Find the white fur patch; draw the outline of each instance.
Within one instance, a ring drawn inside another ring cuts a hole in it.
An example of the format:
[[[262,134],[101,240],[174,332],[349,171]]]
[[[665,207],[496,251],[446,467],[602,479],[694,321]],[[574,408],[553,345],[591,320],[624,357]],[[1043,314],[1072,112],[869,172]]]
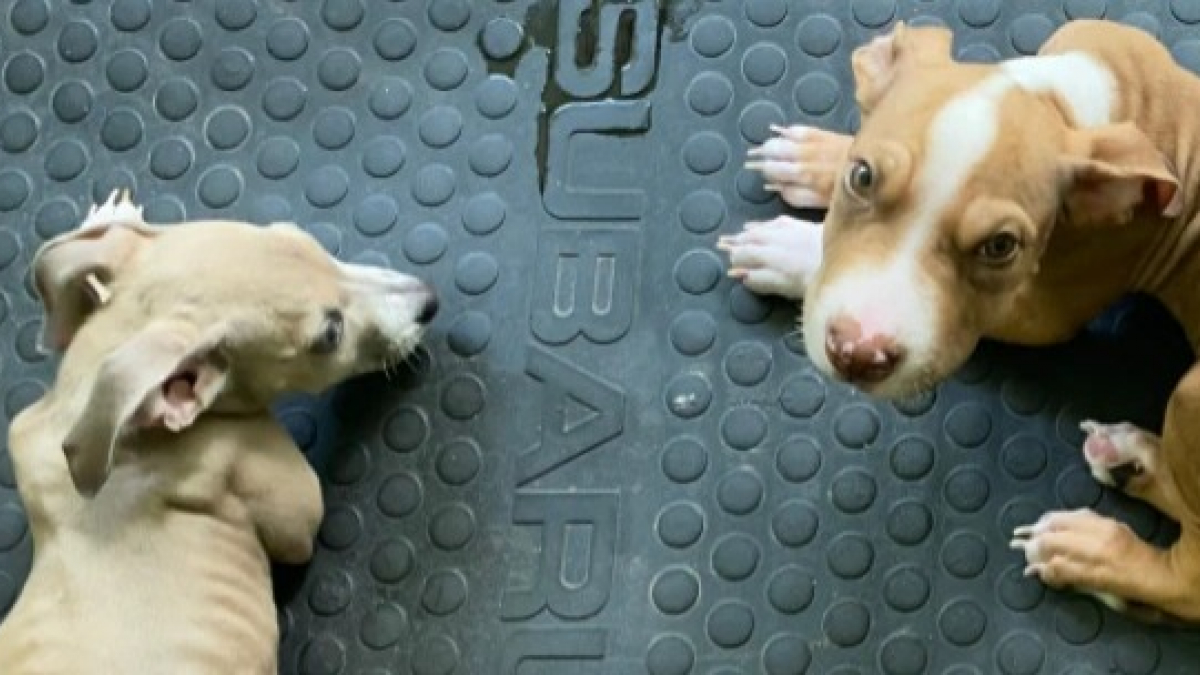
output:
[[[1074,52],[1065,54],[1019,58],[1004,62],[999,66],[1003,72],[1014,79],[1025,90],[1036,93],[1055,92],[1071,107],[1075,121],[1080,127],[1093,127],[1108,124],[1112,118],[1112,110],[1116,95],[1116,81],[1112,74],[1100,63],[1092,57],[1083,53]]]
[[[972,173],[993,146],[998,132],[998,103],[1015,82],[1004,75],[994,75],[949,101],[935,117],[927,134],[927,153],[917,175],[915,202],[919,209],[912,222],[903,225],[906,233],[886,265],[850,271],[832,280],[822,291],[806,321],[805,341],[809,355],[820,368],[830,369],[824,346],[826,332],[831,319],[844,312],[858,321],[866,338],[873,334],[888,334],[908,353],[895,375],[880,387],[880,393],[895,387],[900,393],[933,358],[939,312],[929,281],[921,269],[920,256],[933,245],[940,220]]]
[[[119,189],[111,192],[105,203],[99,205],[93,204],[86,216],[79,226],[79,230],[85,230],[129,222],[144,223],[143,207],[134,203],[131,195],[127,190]]]

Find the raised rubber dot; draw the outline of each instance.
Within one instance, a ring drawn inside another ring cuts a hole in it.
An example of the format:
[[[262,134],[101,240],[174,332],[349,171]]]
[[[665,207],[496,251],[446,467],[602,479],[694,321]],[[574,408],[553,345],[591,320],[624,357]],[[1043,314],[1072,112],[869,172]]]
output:
[[[1083,646],[1093,642],[1099,635],[1103,627],[1103,617],[1100,610],[1094,601],[1082,599],[1073,599],[1063,603],[1055,613],[1055,632],[1066,643]]]
[[[362,0],[323,0],[321,15],[323,21],[328,27],[338,31],[348,31],[358,26],[364,18],[365,10]]]
[[[804,639],[797,635],[784,634],[772,638],[763,649],[762,664],[766,675],[803,675],[808,672],[812,662],[812,651]]]
[[[966,24],[973,28],[983,28],[987,27],[996,21],[1000,13],[1000,0],[958,0],[957,5],[959,15]]]
[[[437,106],[432,108],[421,117],[418,127],[418,134],[424,144],[432,148],[443,148],[457,141],[461,134],[463,126],[463,117],[456,109],[446,106]]]
[[[862,578],[870,569],[874,561],[875,555],[874,547],[866,537],[858,533],[848,532],[839,535],[833,539],[827,550],[827,563],[831,571],[837,576],[846,580],[854,580]]]
[[[234,149],[241,145],[250,134],[250,118],[241,108],[231,107],[223,107],[214,112],[207,121],[205,131],[209,144],[215,149],[225,151]]]
[[[79,63],[90,59],[95,53],[98,47],[98,38],[96,29],[87,21],[70,21],[64,25],[59,34],[58,45],[59,56],[68,63]]]
[[[945,423],[945,431],[952,441],[964,448],[975,448],[983,444],[991,434],[992,426],[991,417],[983,407],[978,404],[966,403],[955,407],[947,416]]]
[[[773,305],[768,299],[750,291],[743,284],[737,284],[731,289],[729,297],[729,305],[730,315],[740,323],[749,325],[761,323],[770,315]]]
[[[363,153],[362,165],[365,172],[370,176],[377,178],[384,178],[394,175],[404,165],[406,153],[405,145],[398,139],[393,137],[377,137],[369,142]]]
[[[698,541],[704,529],[704,516],[699,507],[689,503],[677,503],[668,506],[660,513],[657,522],[657,530],[660,540],[666,545],[672,548],[688,548]]]
[[[355,135],[355,117],[348,109],[341,107],[332,107],[322,110],[317,116],[313,125],[313,137],[318,146],[326,150],[335,150],[343,148],[348,145]]]
[[[927,574],[923,571],[913,566],[902,566],[888,573],[883,585],[883,597],[888,606],[899,612],[913,612],[926,605],[931,594],[931,587]]]
[[[796,104],[802,112],[809,116],[818,117],[828,114],[834,110],[841,101],[842,91],[838,81],[826,73],[810,72],[802,76],[797,80],[794,91],[794,97]]]
[[[317,71],[318,79],[323,86],[330,91],[341,92],[350,89],[359,79],[361,67],[361,61],[357,54],[348,49],[337,48],[327,51],[319,62]]]
[[[995,653],[996,663],[1002,675],[1032,675],[1041,672],[1046,658],[1045,647],[1037,637],[1025,632],[1013,632],[1003,639],[997,647]]]
[[[431,0],[428,7],[428,17],[431,24],[439,30],[450,32],[456,31],[464,27],[470,18],[471,6],[469,0]]]
[[[754,386],[762,382],[769,374],[772,363],[771,351],[761,343],[745,341],[736,344],[727,352],[724,363],[726,373],[730,380],[738,385],[747,387]]]
[[[1118,637],[1113,642],[1112,647],[1113,659],[1118,671],[1124,675],[1150,675],[1158,670],[1161,659],[1161,650],[1157,642],[1147,635],[1130,634]]]
[[[42,205],[34,215],[34,224],[35,232],[44,240],[48,240],[71,229],[78,224],[79,214],[77,208],[73,202],[63,197],[57,197],[49,200]]]
[[[457,288],[468,295],[479,295],[489,290],[497,281],[499,274],[499,264],[493,256],[486,252],[474,251],[461,257],[455,267],[455,283]]]
[[[329,208],[335,206],[343,200],[349,191],[349,178],[343,169],[336,166],[328,165],[319,168],[310,173],[304,185],[305,194],[310,204],[319,208]]]
[[[1009,34],[1011,45],[1018,54],[1025,55],[1034,55],[1041,47],[1054,31],[1056,26],[1050,19],[1044,16],[1032,14],[1026,14],[1016,18],[1009,26]]]
[[[875,481],[866,471],[856,468],[850,468],[843,471],[834,477],[831,492],[831,499],[834,506],[844,513],[851,514],[858,514],[867,510],[874,502],[878,489]]]
[[[6,86],[12,93],[21,95],[30,93],[38,89],[44,81],[44,67],[40,58],[31,53],[23,52],[12,56],[4,66],[4,77]]]
[[[791,483],[800,483],[811,479],[819,471],[821,464],[821,453],[816,441],[810,437],[801,435],[795,435],[784,440],[779,447],[776,458],[776,470],[783,479]]]
[[[427,82],[436,89],[443,91],[447,91],[455,88],[462,84],[468,73],[468,63],[466,57],[461,51],[450,48],[442,48],[430,55],[425,64],[424,75]]]
[[[733,45],[736,35],[736,30],[730,21],[723,17],[710,15],[699,20],[691,30],[691,47],[699,55],[710,58],[716,58],[728,52]]]
[[[720,260],[711,250],[693,250],[683,255],[677,262],[674,269],[674,277],[679,288],[689,294],[698,295],[709,292],[716,287],[722,276],[722,264]]]
[[[237,31],[247,28],[254,22],[257,16],[257,10],[254,0],[220,0],[217,5],[215,15],[218,24],[226,30]]]
[[[830,642],[839,647],[848,648],[857,646],[864,641],[870,628],[871,620],[869,610],[860,602],[853,600],[843,600],[835,603],[827,609],[823,618],[823,629]]]
[[[448,616],[459,610],[467,602],[468,590],[467,582],[460,572],[452,570],[443,570],[431,574],[426,580],[421,599],[422,606],[430,615],[440,617]]]
[[[712,563],[714,571],[726,581],[740,581],[748,578],[756,571],[761,557],[761,553],[758,546],[752,539],[745,535],[735,534],[722,539],[715,547],[712,554]]]
[[[468,162],[473,172],[482,177],[494,177],[507,170],[513,160],[513,145],[505,136],[498,134],[486,134],[478,139],[471,147],[468,154]]]
[[[439,478],[448,485],[455,486],[465,485],[473,480],[479,473],[482,463],[481,451],[474,441],[467,439],[460,439],[447,443],[439,452],[436,462],[436,470]]]
[[[346,663],[345,646],[336,638],[326,634],[320,634],[309,641],[301,648],[299,658],[299,675],[339,675],[343,670]]]
[[[383,438],[388,448],[396,452],[407,453],[418,449],[429,437],[429,424],[425,415],[420,409],[410,406],[402,406],[392,413],[385,423],[383,431]]]
[[[182,78],[175,78],[166,81],[159,89],[155,98],[155,109],[166,120],[176,122],[184,120],[194,112],[198,104],[198,92],[193,84]]]
[[[892,447],[890,461],[893,473],[898,477],[904,480],[919,480],[927,475],[934,465],[935,452],[932,444],[926,439],[914,436],[909,436],[901,439]]]
[[[797,43],[800,49],[809,56],[821,58],[831,55],[837,50],[842,40],[842,30],[840,24],[828,15],[815,13],[801,20],[797,29]]]
[[[289,17],[276,21],[269,30],[266,37],[267,52],[274,58],[283,61],[292,61],[299,58],[307,51],[309,42],[309,32],[307,27],[301,19]]]
[[[431,207],[439,206],[447,202],[453,195],[456,189],[456,179],[454,171],[450,167],[440,164],[434,164],[423,167],[414,177],[411,188],[413,198],[422,206]]]
[[[121,31],[130,32],[139,30],[147,24],[151,17],[151,9],[150,0],[114,0],[110,10],[110,18],[114,27]]]
[[[67,140],[56,143],[47,150],[45,160],[45,167],[47,175],[55,181],[63,182],[71,180],[83,172],[87,165],[89,158],[86,150],[80,142],[72,140]]]
[[[695,648],[683,638],[675,635],[668,635],[656,639],[648,649],[646,659],[646,667],[648,675],[689,675],[692,671],[695,661]]]
[[[406,539],[388,539],[379,544],[372,553],[369,564],[369,570],[375,581],[384,584],[394,584],[406,578],[413,570],[415,566],[415,554],[412,546]]]
[[[729,161],[730,151],[728,143],[720,136],[713,132],[704,131],[694,135],[683,145],[682,158],[687,168],[698,175],[708,175],[720,170]]]
[[[1200,8],[1194,3],[1187,0],[1171,0],[1170,5],[1170,9],[1173,16],[1178,20],[1184,23],[1191,24],[1200,22]]]
[[[257,167],[260,174],[269,179],[282,179],[293,173],[298,166],[300,157],[300,148],[294,140],[284,137],[274,137],[266,140],[260,145],[257,160]]]
[[[929,657],[926,648],[918,638],[908,635],[899,634],[888,637],[884,642],[880,650],[880,659],[885,675],[920,675],[927,672]]]
[[[1020,435],[1012,438],[1002,447],[1000,461],[1001,465],[1010,476],[1019,480],[1030,480],[1040,475],[1046,468],[1048,461],[1048,450],[1044,442],[1032,435]]]
[[[368,100],[368,106],[374,115],[383,120],[391,120],[397,118],[409,109],[413,95],[411,87],[407,82],[398,78],[390,77],[380,79],[372,90]]]
[[[91,91],[85,83],[78,81],[67,81],[58,86],[52,97],[51,105],[57,118],[63,122],[68,124],[80,122],[90,113],[93,104]]]
[[[782,614],[791,615],[801,612],[811,605],[815,595],[816,581],[812,574],[795,566],[789,566],[781,569],[772,576],[767,585],[767,597],[769,602],[774,609]]]
[[[490,342],[493,330],[491,320],[487,315],[477,311],[471,310],[459,315],[447,330],[447,344],[456,355],[467,359],[482,352]]]
[[[855,20],[861,25],[868,28],[879,28],[885,25],[896,15],[896,0],[851,0],[851,12]]]
[[[732,84],[724,75],[717,73],[702,73],[694,78],[687,88],[685,95],[688,104],[691,109],[699,114],[706,116],[716,115],[726,109],[732,101],[734,93]]]
[[[689,437],[680,437],[669,442],[663,451],[662,462],[662,468],[665,475],[674,482],[684,484],[693,482],[702,476],[708,465],[708,456],[706,448],[699,440]]]
[[[944,487],[944,495],[947,502],[956,510],[962,513],[973,513],[981,509],[990,497],[990,484],[986,476],[978,469],[970,467],[961,467],[953,472],[946,480]]]
[[[403,636],[408,623],[404,610],[395,604],[389,602],[374,607],[363,617],[359,632],[362,641],[369,649],[380,650],[396,645]]]
[[[804,418],[809,418],[817,414],[824,406],[827,394],[825,382],[814,373],[807,373],[791,377],[784,382],[780,389],[779,400],[780,405],[784,412],[793,417]]]
[[[702,376],[695,373],[685,373],[676,376],[669,381],[665,389],[666,405],[673,414],[681,418],[688,419],[696,417],[704,413],[711,403],[713,394],[711,384]]]
[[[872,445],[878,437],[881,423],[878,413],[872,408],[865,405],[853,405],[842,408],[837,414],[834,421],[834,434],[840,444],[848,449],[859,450],[864,449]]]
[[[737,516],[745,516],[757,509],[763,500],[764,487],[760,478],[755,474],[749,471],[739,470],[726,475],[721,481],[717,489],[717,501],[721,508],[729,514]]]
[[[13,28],[19,33],[26,36],[36,34],[45,28],[49,20],[49,9],[45,0],[19,0],[12,8],[10,15],[10,21]]]
[[[464,228],[473,235],[482,236],[492,233],[504,223],[507,209],[504,201],[499,195],[493,192],[486,192],[471,197],[464,207],[462,219]]]
[[[431,517],[429,527],[429,534],[430,540],[437,547],[446,551],[453,551],[461,549],[469,543],[474,536],[475,524],[474,516],[466,506],[455,504],[440,510]]]
[[[754,24],[763,28],[769,28],[782,22],[787,15],[788,7],[786,0],[747,0],[744,4],[745,15]]]
[[[376,237],[386,233],[396,224],[399,214],[399,208],[394,199],[386,194],[374,194],[363,199],[354,210],[353,217],[355,228],[361,233],[367,236]]]
[[[745,107],[739,119],[739,130],[743,138],[752,144],[759,145],[766,142],[774,133],[771,128],[783,126],[787,123],[786,113],[775,103],[768,101],[755,101]]]
[[[329,510],[320,528],[318,537],[321,543],[327,548],[338,551],[344,550],[355,543],[361,535],[363,527],[362,517],[354,508],[346,506],[333,506]]]
[[[516,86],[511,79],[502,75],[491,75],[478,86],[475,93],[475,102],[477,110],[484,116],[490,119],[499,119],[509,114],[516,106],[518,99],[518,92]]]
[[[148,75],[148,69],[146,57],[141,53],[135,50],[128,49],[117,52],[109,61],[106,71],[106,76],[113,89],[125,93],[134,91],[144,84]]]
[[[375,29],[375,53],[385,60],[392,61],[398,61],[406,57],[413,52],[417,45],[417,31],[407,19],[390,19],[379,24],[379,28]]]
[[[485,26],[480,37],[480,46],[485,55],[493,61],[503,61],[515,56],[524,43],[525,34],[524,29],[518,22],[506,17],[500,17],[491,20]]]
[[[699,596],[700,588],[700,582],[695,573],[686,569],[671,569],[664,572],[654,581],[651,591],[651,597],[657,609],[661,612],[668,615],[677,615],[688,611],[696,602]]]
[[[354,582],[346,572],[339,570],[328,570],[318,574],[310,584],[309,605],[313,612],[322,617],[331,617],[341,613],[349,606],[354,590]]]
[[[340,447],[333,460],[329,475],[330,481],[337,485],[348,486],[357,483],[365,477],[371,466],[371,459],[365,446],[361,444],[355,443]],[[269,222],[276,219],[268,219],[260,222]]]
[[[457,420],[467,420],[473,418],[481,412],[484,406],[486,398],[486,392],[483,383],[476,377],[472,375],[464,375],[452,379],[442,391],[441,406],[444,413],[451,418]]]
[[[224,208],[235,202],[242,192],[242,178],[235,168],[225,166],[218,166],[211,169],[201,176],[199,190],[200,200],[204,205],[215,209]]]
[[[752,449],[764,440],[767,433],[768,421],[765,413],[756,407],[742,406],[731,410],[722,416],[721,425],[722,438],[728,446],[736,450],[745,451]]]
[[[422,641],[413,651],[412,671],[414,675],[450,675],[455,672],[458,667],[461,656],[459,647],[451,638],[444,636],[436,636]]]
[[[727,210],[724,200],[719,193],[709,190],[700,190],[691,193],[684,198],[679,208],[679,216],[681,223],[686,230],[695,234],[707,234],[713,232],[725,222],[727,215]]]
[[[905,546],[912,546],[923,542],[930,534],[933,523],[933,515],[929,508],[919,501],[905,500],[896,504],[889,510],[886,526],[889,537],[898,544]]]
[[[100,131],[100,137],[105,146],[111,150],[118,152],[126,151],[140,143],[143,135],[143,124],[141,119],[133,110],[119,109],[111,112],[105,119]]]
[[[178,17],[169,20],[165,23],[160,34],[159,43],[160,50],[170,59],[176,61],[183,61],[193,58],[200,50],[202,43],[202,36],[199,26],[193,19]]]
[[[379,509],[384,515],[394,518],[404,518],[414,513],[421,504],[423,496],[423,490],[421,484],[415,477],[405,473],[392,475],[385,480],[379,488],[376,501]]]
[[[1064,507],[1072,509],[1093,507],[1103,498],[1103,487],[1096,482],[1090,471],[1080,466],[1068,468],[1059,476],[1055,485],[1057,494]]]
[[[739,601],[724,601],[716,606],[710,613],[707,622],[707,633],[711,641],[719,647],[726,649],[734,649],[740,647],[749,641],[755,627],[755,620],[752,608],[746,603]]]
[[[213,64],[211,71],[212,82],[221,90],[229,92],[240,90],[248,84],[254,73],[254,61],[252,56],[244,50],[239,48],[227,48],[219,52]]]
[[[760,43],[749,48],[743,56],[742,65],[743,76],[751,84],[762,87],[774,85],[782,79],[787,69],[787,57],[783,50],[774,44],[766,43]]]
[[[32,188],[30,180],[26,173],[12,168],[0,170],[0,211],[10,212],[24,205],[28,198]],[[4,232],[10,235],[12,233]]]
[[[412,262],[418,264],[428,264],[436,261],[444,254],[447,244],[447,234],[439,225],[431,223],[423,223],[409,230],[402,241],[402,249],[406,257]]]
[[[697,356],[707,351],[715,343],[717,327],[715,319],[705,312],[698,310],[687,310],[679,315],[671,324],[668,330],[669,339],[674,348],[680,353],[687,356]]]
[[[810,503],[798,500],[783,503],[773,514],[771,523],[772,531],[777,541],[785,547],[794,548],[802,547],[812,541],[816,534],[819,527],[819,516],[816,510]]]
[[[988,559],[988,550],[986,542],[979,535],[968,532],[959,532],[950,536],[943,545],[941,555],[942,564],[945,569],[956,577],[963,579],[973,578],[984,572]]]

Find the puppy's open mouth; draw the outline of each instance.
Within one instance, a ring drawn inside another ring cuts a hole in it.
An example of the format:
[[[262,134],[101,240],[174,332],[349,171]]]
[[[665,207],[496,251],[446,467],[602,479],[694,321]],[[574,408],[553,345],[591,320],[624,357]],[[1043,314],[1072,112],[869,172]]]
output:
[[[183,403],[196,398],[195,390],[199,379],[199,373],[194,369],[185,369],[173,375],[163,383],[161,392],[165,400],[174,404]]]

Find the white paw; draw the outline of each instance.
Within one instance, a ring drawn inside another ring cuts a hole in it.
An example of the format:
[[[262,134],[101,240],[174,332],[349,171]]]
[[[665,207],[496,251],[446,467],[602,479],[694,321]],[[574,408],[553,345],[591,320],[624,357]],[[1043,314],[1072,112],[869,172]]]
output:
[[[1128,602],[1117,595],[1088,587],[1084,579],[1096,564],[1087,553],[1078,549],[1080,539],[1089,542],[1096,540],[1095,531],[1111,528],[1111,522],[1087,510],[1047,512],[1035,524],[1016,527],[1009,547],[1023,553],[1026,564],[1024,571],[1025,577],[1035,577],[1051,588],[1072,588],[1076,591],[1093,597],[1114,611],[1123,612],[1128,608]]]
[[[766,190],[779,193],[783,201],[796,208],[821,209],[828,207],[836,179],[840,172],[851,141],[850,137],[812,127],[798,126],[785,127],[771,126],[775,135],[762,145],[749,150],[746,169],[760,172],[763,176]]]
[[[728,275],[742,281],[749,290],[761,295],[774,295],[795,300],[801,299],[822,261],[822,228],[820,224],[780,215],[771,221],[747,223],[742,233],[722,237],[716,246],[729,254],[731,267]]]
[[[115,224],[131,222],[144,223],[143,207],[134,203],[130,192],[126,189],[116,189],[111,192],[108,198],[104,203],[99,205],[93,204],[79,227],[80,230],[85,230],[108,226]]]
[[[1089,465],[1091,473],[1099,483],[1112,487],[1123,488],[1133,479],[1149,475],[1153,465],[1157,442],[1156,437],[1127,422],[1112,424],[1101,424],[1093,420],[1084,420],[1079,426],[1086,436],[1083,446],[1084,456]]]

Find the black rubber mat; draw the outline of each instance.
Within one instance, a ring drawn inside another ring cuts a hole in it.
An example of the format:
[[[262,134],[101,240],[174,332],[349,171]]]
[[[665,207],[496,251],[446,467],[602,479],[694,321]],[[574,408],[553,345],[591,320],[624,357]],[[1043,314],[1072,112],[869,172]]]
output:
[[[1163,543],[1174,535],[1169,522],[1092,482],[1078,452],[1082,416],[1158,425],[1169,388],[1192,357],[1153,304],[1124,305],[1070,346],[1038,352],[988,346],[934,394],[893,406],[827,382],[809,367],[792,336],[794,307],[753,297],[726,278],[714,239],[783,209],[741,165],[747,147],[764,139],[771,123],[804,122],[845,130],[856,124],[847,57],[853,48],[900,18],[950,24],[964,58],[988,60],[1031,52],[1068,16],[1108,16],[1146,27],[1172,46],[1181,62],[1200,65],[1200,5],[1193,1],[751,0],[652,2],[408,0],[213,0],[195,2],[10,0],[2,3],[0,122],[0,323],[7,346],[0,371],[6,420],[42,390],[52,368],[33,351],[38,312],[26,285],[27,265],[39,241],[75,225],[91,201],[119,184],[131,185],[154,221],[209,215],[256,220],[296,219],[345,260],[371,259],[424,275],[439,287],[444,304],[429,341],[429,357],[398,381],[366,377],[319,398],[284,402],[278,411],[325,477],[328,512],[311,566],[279,571],[283,672],[313,675],[543,674],[1096,675],[1200,672],[1200,633],[1134,623],[1081,596],[1050,591],[1021,576],[1021,559],[1006,547],[1011,528],[1055,507],[1093,505]],[[0,611],[9,606],[27,571],[31,547],[7,459],[0,464]]]

